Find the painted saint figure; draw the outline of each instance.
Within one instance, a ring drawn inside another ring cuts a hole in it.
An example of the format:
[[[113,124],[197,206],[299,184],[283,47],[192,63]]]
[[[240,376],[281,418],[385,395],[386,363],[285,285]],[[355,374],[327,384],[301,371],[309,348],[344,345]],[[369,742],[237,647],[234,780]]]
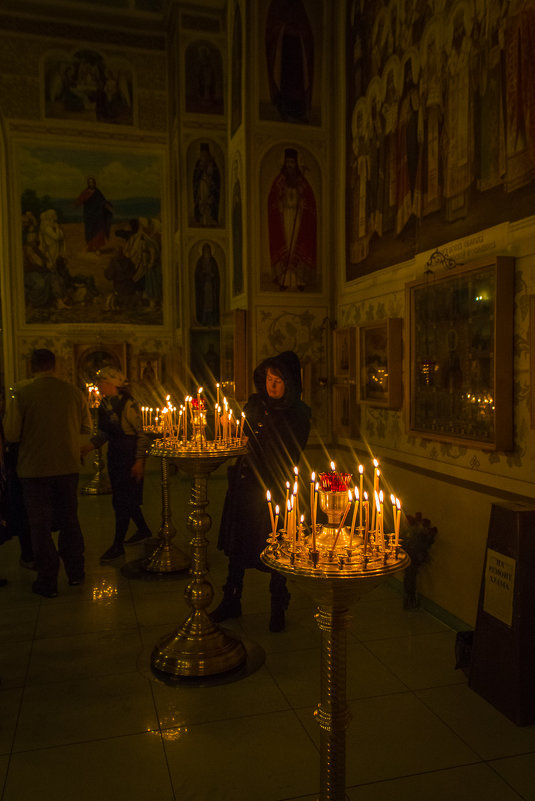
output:
[[[211,246],[206,242],[202,248],[202,255],[197,261],[195,273],[196,315],[198,324],[205,326],[217,326],[219,322],[219,299],[220,283],[218,266],[216,260],[212,254]]]
[[[204,227],[217,226],[219,222],[219,208],[221,184],[220,171],[210,150],[209,143],[201,143],[199,157],[194,167],[193,176],[194,218],[196,225]]]
[[[284,163],[270,190],[268,198],[268,217],[270,252],[273,283],[278,285],[281,291],[291,288],[303,291],[314,279],[316,268],[316,236],[317,220],[316,203],[313,191],[298,164],[297,151],[292,148],[286,148]]]
[[[266,53],[271,99],[278,111],[282,120],[303,123],[309,122],[311,105],[314,65],[314,46],[312,30],[304,7],[301,0],[272,0],[268,12],[266,23]]]
[[[96,185],[96,180],[90,176],[87,181],[87,186],[76,200],[76,205],[82,206],[85,232],[86,250],[98,254],[104,248],[108,241],[113,213],[113,208]]]

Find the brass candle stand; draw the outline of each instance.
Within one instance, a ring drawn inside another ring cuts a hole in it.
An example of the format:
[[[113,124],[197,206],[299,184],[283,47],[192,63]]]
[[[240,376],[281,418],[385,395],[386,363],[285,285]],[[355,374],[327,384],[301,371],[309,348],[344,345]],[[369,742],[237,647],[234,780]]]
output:
[[[171,444],[162,439],[154,444],[149,453],[164,459],[171,459],[191,478],[190,512],[187,523],[191,537],[191,578],[185,590],[185,598],[191,610],[186,619],[177,630],[163,637],[152,651],[151,664],[154,670],[174,679],[211,676],[226,672],[238,667],[245,662],[247,654],[242,641],[234,634],[221,628],[209,618],[207,611],[214,597],[213,587],[208,578],[207,548],[209,543],[206,535],[211,527],[211,517],[205,510],[208,504],[207,489],[207,477],[228,459],[245,454],[246,448],[239,439],[226,442],[211,443],[192,441]]]
[[[411,560],[399,546],[397,534],[385,534],[380,527],[372,531],[365,525],[353,528],[342,526],[348,509],[346,492],[318,491],[321,507],[329,521],[322,525],[312,523],[307,536],[300,526],[277,531],[275,524],[261,557],[265,565],[286,575],[312,597],[317,607],[315,618],[321,633],[321,680],[320,701],[313,715],[320,727],[320,801],[345,801],[346,729],[351,718],[346,698],[346,674],[347,632],[350,620],[349,606],[383,582],[388,576],[408,566]]]
[[[80,488],[80,493],[86,495],[98,495],[111,493],[111,485],[107,469],[101,448],[96,448],[93,463],[95,471],[93,478],[85,485]],[[93,431],[96,432],[98,425],[97,421],[98,417],[98,403],[90,403],[90,409],[93,425]]]
[[[180,572],[188,568],[191,560],[172,541],[176,534],[176,530],[172,522],[171,510],[169,496],[168,456],[160,456],[161,468],[162,512],[162,521],[158,536],[158,543],[152,552],[142,563],[142,568],[149,573],[166,574]]]

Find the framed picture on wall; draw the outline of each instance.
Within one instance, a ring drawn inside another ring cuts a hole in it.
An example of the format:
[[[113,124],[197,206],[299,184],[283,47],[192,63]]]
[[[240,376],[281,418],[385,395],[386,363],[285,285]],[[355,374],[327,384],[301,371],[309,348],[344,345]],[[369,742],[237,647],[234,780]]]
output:
[[[333,359],[335,380],[345,379],[354,380],[356,375],[356,327],[344,327],[339,329],[335,329],[333,333],[333,344],[334,348]]]
[[[150,385],[160,383],[162,379],[162,358],[161,354],[152,352],[140,352],[138,358],[138,381]]]
[[[336,437],[341,438],[348,438],[358,435],[359,425],[359,417],[355,394],[355,386],[347,383],[333,385],[333,431]]]
[[[396,409],[400,407],[402,400],[402,318],[389,318],[389,319],[359,326],[359,397],[361,402],[392,409]]]
[[[513,324],[514,298],[514,258],[497,257],[453,269],[407,286],[407,300],[410,323],[410,334],[406,343],[406,357],[410,372],[409,384],[408,427],[410,432],[424,437],[494,450],[510,450],[513,444]]]
[[[111,366],[127,375],[126,344],[97,344],[77,344],[73,345],[74,373],[76,383],[84,392],[88,384],[94,384],[98,370],[106,366]]]
[[[246,366],[247,358],[246,335],[246,310],[236,309],[222,314],[220,332],[221,339],[220,350],[220,358],[221,386],[223,393],[241,403],[247,401],[247,379]]]

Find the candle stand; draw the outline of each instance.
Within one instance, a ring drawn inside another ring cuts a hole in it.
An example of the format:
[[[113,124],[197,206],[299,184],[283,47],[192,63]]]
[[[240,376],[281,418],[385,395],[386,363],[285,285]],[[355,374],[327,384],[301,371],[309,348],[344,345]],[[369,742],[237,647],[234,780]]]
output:
[[[111,494],[111,485],[101,448],[95,449],[95,457],[93,463],[95,473],[92,479],[85,485],[80,488],[80,493],[84,495],[90,495]],[[90,403],[90,409],[93,425],[93,433],[95,433],[98,427],[97,421],[98,413],[98,403],[94,402]]]
[[[313,713],[320,728],[320,801],[345,801],[346,731],[350,718],[346,697],[347,632],[350,620],[349,606],[380,584],[390,575],[408,566],[411,560],[397,544],[397,537],[362,526],[350,529],[343,526],[347,492],[319,492],[320,506],[329,519],[323,526],[312,522],[308,537],[301,532],[273,529],[266,548],[260,556],[266,566],[294,579],[297,585],[312,597],[317,607],[315,618],[321,633],[321,679],[320,702]]]
[[[142,569],[150,573],[165,574],[179,572],[188,568],[190,564],[190,558],[171,542],[177,533],[172,521],[169,497],[168,462],[168,456],[161,456],[162,521],[158,537],[158,543],[150,555],[142,563]]]
[[[208,504],[207,489],[207,477],[228,459],[246,454],[246,446],[239,440],[235,439],[227,442],[208,443],[184,442],[171,443],[161,440],[152,445],[150,454],[165,459],[172,459],[191,480],[190,511],[187,524],[191,536],[191,578],[185,590],[185,598],[192,611],[177,630],[163,637],[152,651],[151,664],[154,670],[174,679],[189,677],[213,676],[237,668],[245,662],[247,655],[244,645],[237,635],[221,628],[210,619],[206,610],[213,600],[214,590],[208,578],[207,548],[209,544],[206,535],[211,527],[211,519],[206,510]]]

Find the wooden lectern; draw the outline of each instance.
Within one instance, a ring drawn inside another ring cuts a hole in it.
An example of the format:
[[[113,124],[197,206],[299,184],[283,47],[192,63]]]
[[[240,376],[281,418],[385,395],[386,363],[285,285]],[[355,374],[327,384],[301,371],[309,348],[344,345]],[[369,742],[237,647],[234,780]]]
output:
[[[475,633],[473,641],[469,679],[469,686],[519,726],[535,723],[535,507],[521,504],[492,504]]]

